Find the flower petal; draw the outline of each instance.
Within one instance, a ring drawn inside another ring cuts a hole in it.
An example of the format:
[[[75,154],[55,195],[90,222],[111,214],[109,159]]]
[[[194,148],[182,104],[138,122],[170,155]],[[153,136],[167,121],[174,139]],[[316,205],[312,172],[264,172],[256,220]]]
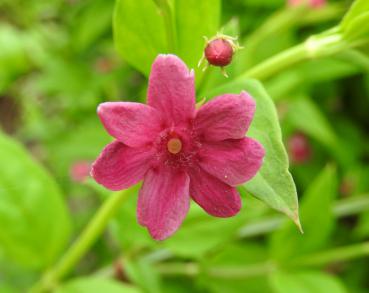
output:
[[[260,168],[262,164],[265,151],[261,144],[250,138],[247,137],[239,140],[228,140],[220,142],[208,143],[203,145],[199,153],[199,164],[204,170],[226,183],[232,186],[238,185],[251,179],[257,172]]]
[[[217,97],[202,106],[197,112],[195,120],[195,128],[200,135],[203,135],[204,139],[210,141],[219,141],[227,139],[238,139],[243,138],[253,118],[256,105],[252,97],[243,91],[239,95],[235,94],[225,94]]]
[[[158,240],[162,240],[173,234],[179,227],[183,221],[188,211],[190,199],[189,194],[189,177],[185,172],[173,170],[165,166],[160,168],[150,169],[145,176],[143,185],[139,193],[138,206],[138,220],[141,225],[146,226],[154,239]]]
[[[127,146],[120,142],[116,141],[107,145],[92,166],[91,176],[100,184],[111,190],[121,190],[135,184],[143,179],[144,175],[150,166],[150,159],[153,155],[153,151],[149,148],[145,147],[137,148],[132,148]]]
[[[204,171],[199,166],[197,169],[193,168],[190,173],[190,195],[205,211],[211,215],[218,217],[230,217],[236,215],[240,211],[242,204],[241,200],[236,188],[230,186]]]
[[[107,102],[99,105],[98,110],[98,114],[104,126],[110,135],[111,135],[128,146],[135,147],[144,145],[153,141],[161,130],[162,124],[161,118],[159,112],[155,109],[144,104],[129,102]]]
[[[195,95],[194,74],[192,70],[191,73],[181,59],[174,55],[159,55],[155,60],[153,64],[149,80],[148,93],[148,104],[156,109],[165,116],[168,126],[177,125],[183,122],[187,122],[194,116],[195,106]]]

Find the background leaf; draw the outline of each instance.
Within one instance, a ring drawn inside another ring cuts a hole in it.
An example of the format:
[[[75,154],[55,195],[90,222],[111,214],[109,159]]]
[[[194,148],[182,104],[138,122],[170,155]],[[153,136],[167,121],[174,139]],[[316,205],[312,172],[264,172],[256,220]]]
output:
[[[346,39],[351,40],[360,39],[358,38],[367,37],[369,34],[369,28],[368,24],[369,20],[369,9],[368,7],[368,11],[359,15],[352,20],[350,22],[345,29],[343,35]]]
[[[313,137],[319,141],[324,145],[328,147],[334,146],[336,142],[336,136],[330,124],[326,119],[324,115],[316,105],[313,101],[306,97],[298,97],[290,101],[288,108],[288,118],[291,122],[296,128],[301,130]]]
[[[218,218],[210,216],[203,211],[197,204],[192,203],[190,213],[189,213],[180,229],[170,238],[163,243],[166,248],[176,255],[189,258],[199,259],[206,253],[211,251],[220,246],[232,241],[236,233],[247,221],[252,219],[263,213],[265,210],[265,205],[254,199],[249,196],[243,199],[243,206],[249,207],[241,210],[237,216],[228,218]],[[222,233],[217,233],[217,231],[222,231]],[[192,248],[196,246],[196,250]]]
[[[35,162],[19,144],[0,132],[0,160],[3,166],[0,170],[0,221],[1,225],[0,234],[0,249],[11,259],[25,266],[36,268],[41,268],[53,261],[64,247],[69,237],[70,229],[70,223],[69,216],[62,198],[61,191],[53,179],[40,165]]]
[[[113,24],[114,37],[117,50],[126,61],[144,74],[148,75],[153,61],[158,54],[167,52],[164,24],[163,19],[159,12],[158,8],[152,0],[117,0],[114,11]]]
[[[342,26],[345,30],[355,18],[368,11],[369,11],[369,2],[366,0],[355,0],[351,6],[349,10],[344,17],[341,23],[341,28]]]
[[[121,282],[116,281],[97,277],[86,277],[84,278],[80,278],[72,280],[63,285],[55,291],[58,293],[89,293],[94,292],[115,293],[139,293],[143,291],[141,291],[131,285],[125,284]]]
[[[304,234],[300,234],[296,233],[295,229],[291,223],[287,222],[284,227],[272,234],[271,239],[271,254],[275,259],[283,261],[288,261],[291,257],[315,251],[326,246],[334,226],[335,221],[332,212],[331,206],[336,194],[337,183],[336,180],[336,172],[334,167],[328,165],[317,177],[312,183],[304,195],[301,204],[300,215],[301,213],[301,222],[304,229]]]
[[[348,292],[344,287],[338,278],[332,275],[325,273],[313,271],[308,271],[304,272],[291,273],[283,272],[279,272],[272,274],[271,278],[270,278],[274,293],[323,293],[327,292],[334,293],[343,293]]]
[[[175,10],[177,37],[178,41],[177,45],[178,49],[178,54],[185,62],[189,68],[197,69],[196,70],[197,81],[199,79],[201,72],[197,65],[203,53],[203,50],[205,46],[204,36],[208,37],[209,39],[214,36],[219,28],[221,1],[219,0],[204,0],[200,1],[196,0],[175,0]]]

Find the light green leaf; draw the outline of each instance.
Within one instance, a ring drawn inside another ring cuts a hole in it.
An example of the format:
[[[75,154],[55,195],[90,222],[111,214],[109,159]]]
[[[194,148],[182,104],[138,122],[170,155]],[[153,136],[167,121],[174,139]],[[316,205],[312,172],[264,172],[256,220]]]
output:
[[[270,280],[271,285],[274,289],[273,292],[278,293],[327,293],[325,292],[334,293],[343,293],[348,292],[338,278],[332,275],[326,273],[314,271],[306,271],[304,272],[291,273],[283,272],[277,272],[271,275]]]
[[[351,6],[349,10],[344,17],[340,25],[344,29],[346,29],[355,18],[364,13],[369,11],[369,1],[367,0],[356,0]]]
[[[107,279],[96,277],[86,277],[84,278],[80,278],[72,280],[62,286],[56,290],[56,293],[89,293],[93,292],[114,293],[138,293],[143,292],[131,285],[126,284],[109,279]]]
[[[288,221],[281,229],[276,231],[271,237],[271,254],[275,259],[285,261],[289,259],[293,256],[300,255],[313,252],[324,247],[329,239],[334,226],[335,221],[332,212],[332,204],[337,192],[336,171],[334,167],[328,165],[311,184],[303,197],[300,210],[301,218],[301,222],[304,228],[304,234],[297,234],[293,226]]]
[[[70,232],[70,220],[59,187],[46,171],[28,155],[24,148],[10,138],[0,133],[0,160],[3,166],[0,170],[0,248],[7,258],[27,267],[41,268],[53,262],[68,240]]]
[[[196,75],[199,76],[200,72],[198,69],[197,65],[203,53],[205,43],[203,37],[206,36],[210,38],[214,36],[219,28],[221,1],[217,0],[204,0],[200,1],[196,0],[175,0],[175,13],[178,44],[177,43],[178,50],[178,54],[185,62],[189,68],[193,68],[197,70]]]
[[[368,37],[369,35],[369,24],[368,26],[369,20],[369,10],[366,12],[361,14],[355,18],[348,24],[343,33],[344,38],[348,40],[353,40],[358,39],[364,37]]]
[[[263,165],[261,169],[255,177],[244,185],[247,191],[273,208],[284,213],[292,219],[299,226],[297,193],[294,182],[288,168],[288,159],[286,151],[283,145],[279,123],[275,107],[271,99],[263,87],[262,84],[254,80],[244,80],[240,81],[234,81],[209,92],[206,93],[206,97],[213,97],[220,94],[227,93],[240,93],[241,90],[245,90],[251,94],[256,102],[256,112],[250,128],[246,135],[255,138],[263,145],[266,152]]]
[[[126,61],[144,74],[148,75],[153,61],[159,53],[167,53],[166,39],[163,19],[159,12],[159,10],[152,0],[117,0],[114,11],[113,22],[113,27],[115,44],[118,51],[122,57]]]

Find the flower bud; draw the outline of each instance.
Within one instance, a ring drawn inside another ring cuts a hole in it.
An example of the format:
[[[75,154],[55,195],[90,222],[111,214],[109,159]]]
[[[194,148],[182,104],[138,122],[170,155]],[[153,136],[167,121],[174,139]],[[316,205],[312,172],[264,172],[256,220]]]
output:
[[[221,38],[220,38],[212,40],[208,43],[206,47],[204,52],[206,60],[212,65],[221,67],[229,65],[231,63],[234,52],[232,45],[229,40]]]
[[[206,59],[209,65],[220,67],[223,74],[228,77],[224,69],[224,67],[230,64],[232,60],[234,54],[237,50],[242,48],[238,44],[234,42],[237,38],[232,37],[220,34],[218,34],[210,40],[206,38],[206,43],[203,55],[198,65],[201,66],[202,62]],[[207,67],[207,64],[204,69],[204,71]]]

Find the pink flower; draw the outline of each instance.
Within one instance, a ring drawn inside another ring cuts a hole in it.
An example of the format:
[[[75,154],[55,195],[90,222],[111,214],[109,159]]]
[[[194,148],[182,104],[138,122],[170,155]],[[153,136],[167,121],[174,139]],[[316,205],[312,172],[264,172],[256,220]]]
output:
[[[154,239],[162,240],[170,236],[179,228],[189,210],[190,197],[211,215],[219,217],[230,217],[238,213],[241,207],[241,200],[235,186],[250,180],[257,172],[261,166],[264,155],[264,149],[258,142],[245,136],[255,110],[255,101],[245,92],[238,94],[226,94],[216,97],[196,111],[195,106],[195,96],[194,75],[179,58],[173,55],[159,55],[153,64],[148,86],[148,105],[130,102],[109,102],[99,105],[98,114],[105,128],[116,140],[105,147],[101,154],[92,166],[92,175],[97,182],[112,190],[119,190],[127,188],[143,179],[143,184],[139,193],[137,214],[139,223],[147,228]]]
[[[288,5],[291,6],[295,6],[300,5],[306,3],[311,7],[314,8],[319,8],[325,5],[326,4],[326,0],[288,0]]]

